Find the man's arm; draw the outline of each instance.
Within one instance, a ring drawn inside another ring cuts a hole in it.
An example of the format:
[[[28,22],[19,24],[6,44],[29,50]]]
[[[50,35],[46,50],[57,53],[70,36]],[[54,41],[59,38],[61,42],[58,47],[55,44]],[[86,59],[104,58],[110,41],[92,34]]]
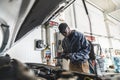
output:
[[[79,36],[80,38],[81,43],[80,41],[81,45],[80,43],[79,47],[80,45],[82,49],[80,49],[77,51],[73,53],[71,53],[68,55],[71,61],[83,61],[88,59],[89,58],[90,46],[88,42],[84,36],[83,34],[79,34],[78,38]]]

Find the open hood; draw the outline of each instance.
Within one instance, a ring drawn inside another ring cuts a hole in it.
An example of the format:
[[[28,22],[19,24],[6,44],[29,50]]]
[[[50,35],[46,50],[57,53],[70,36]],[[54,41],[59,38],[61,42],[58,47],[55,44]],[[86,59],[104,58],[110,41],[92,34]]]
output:
[[[0,2],[2,4],[10,5],[8,6],[7,6],[8,8],[4,8],[8,10],[4,13],[6,13],[11,11],[11,14],[14,13],[12,16],[14,16],[13,19],[11,18],[13,17],[9,17],[8,21],[3,17],[6,22],[10,21],[10,20],[14,20],[14,25],[9,25],[9,23],[8,23],[10,31],[10,36],[5,36],[5,35],[3,36],[9,38],[9,42],[7,39],[5,43],[1,45],[5,45],[4,46],[4,49],[6,44],[7,44],[8,48],[9,47],[14,43],[19,40],[27,33],[39,25],[41,25],[47,22],[55,16],[59,14],[58,13],[63,11],[66,8],[73,2],[76,0],[16,0],[18,1],[12,0],[3,0],[1,1]],[[14,11],[9,9],[10,6],[14,6],[13,5],[15,6],[13,7]],[[5,5],[1,7],[6,7]],[[5,16],[7,16],[11,15],[9,14],[7,15]],[[2,8],[0,11],[3,10]],[[13,4],[17,4],[15,5]],[[14,12],[15,10],[15,14]],[[14,18],[15,16],[15,20]],[[4,39],[3,42],[4,43]]]
[[[19,30],[15,39],[16,42],[18,40],[29,31],[35,27],[45,22],[55,15],[59,12],[64,9],[67,4],[68,6],[69,1],[72,1],[70,0],[35,0],[34,4],[33,4],[32,8],[31,8],[29,13],[22,24]]]

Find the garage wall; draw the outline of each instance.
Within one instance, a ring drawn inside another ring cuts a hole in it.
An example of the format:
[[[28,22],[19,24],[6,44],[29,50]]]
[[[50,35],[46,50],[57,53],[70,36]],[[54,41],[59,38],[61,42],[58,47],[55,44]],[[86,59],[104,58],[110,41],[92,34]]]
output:
[[[111,38],[112,43],[112,47],[115,49],[120,49],[120,25],[111,21],[108,21],[109,29],[110,29],[110,33],[113,38]]]
[[[9,50],[5,53],[10,54],[11,57],[14,58],[15,58],[23,62],[30,62],[41,63],[42,62],[41,59],[41,51],[39,50],[35,50],[35,45],[34,41],[36,40],[40,40],[41,38],[41,28],[39,27],[37,28],[36,28],[24,37],[9,49]]]

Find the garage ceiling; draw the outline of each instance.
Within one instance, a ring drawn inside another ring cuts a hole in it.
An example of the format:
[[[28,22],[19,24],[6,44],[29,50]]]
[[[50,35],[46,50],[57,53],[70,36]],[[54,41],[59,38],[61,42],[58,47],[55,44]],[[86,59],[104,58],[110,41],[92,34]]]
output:
[[[120,0],[85,0],[88,2],[100,9],[106,14],[107,14],[114,19],[120,22]]]

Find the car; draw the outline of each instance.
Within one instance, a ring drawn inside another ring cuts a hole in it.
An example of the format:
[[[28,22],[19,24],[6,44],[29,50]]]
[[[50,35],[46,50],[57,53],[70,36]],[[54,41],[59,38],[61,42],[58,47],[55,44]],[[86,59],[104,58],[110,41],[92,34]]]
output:
[[[72,4],[75,0],[21,0],[17,1],[21,3],[20,7],[19,5],[20,12],[14,14],[19,14],[18,19],[14,22],[16,22],[16,25],[9,26],[6,22],[6,20],[0,19],[1,33],[2,41],[1,39],[0,58],[0,80],[62,80],[60,79],[68,80],[72,78],[75,80],[92,80],[96,79],[98,80],[102,80],[102,78],[93,74],[88,74],[75,72],[71,72],[57,67],[56,66],[52,66],[40,63],[23,63],[20,61],[16,59],[11,58],[11,56],[4,54],[6,50],[10,49],[12,44],[16,43],[17,42],[21,39],[28,33],[35,28],[40,25],[45,25],[54,17],[58,15],[59,15],[59,13],[63,11]],[[10,3],[15,0],[2,0],[1,3]],[[7,17],[12,19],[14,17]],[[12,27],[12,30],[10,30],[10,27]],[[10,5],[11,7],[13,6],[11,5]],[[6,4],[5,6],[7,6]],[[15,11],[17,11],[16,9]]]

